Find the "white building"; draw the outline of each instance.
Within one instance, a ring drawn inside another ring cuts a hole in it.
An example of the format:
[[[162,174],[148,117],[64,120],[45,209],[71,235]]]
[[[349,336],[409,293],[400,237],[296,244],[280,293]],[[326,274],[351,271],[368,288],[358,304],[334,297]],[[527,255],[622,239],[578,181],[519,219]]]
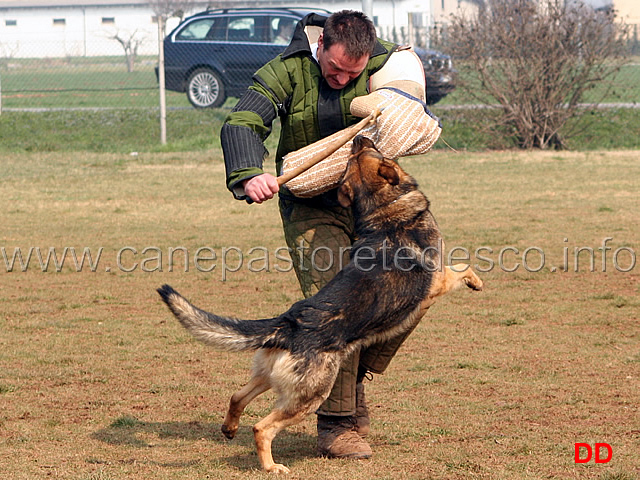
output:
[[[462,11],[473,11],[483,4],[485,0],[430,0],[430,13],[432,18],[435,23],[439,23],[446,24],[450,15]],[[597,9],[607,7],[613,8],[617,13],[620,19],[628,24],[640,24],[640,0],[579,0]]]
[[[0,0],[0,58],[29,58],[116,55],[122,55],[123,49],[119,42],[112,37],[116,35],[125,40],[133,39],[139,44],[138,55],[153,55],[157,53],[158,37],[156,15],[147,0]],[[394,28],[407,30],[410,11],[412,20],[417,26],[426,25],[430,18],[430,0],[373,0],[373,18],[385,33]],[[191,10],[183,13],[187,15],[210,8],[261,6],[265,7],[286,6],[307,6],[336,11],[346,8],[363,9],[362,0],[317,0],[313,2],[298,2],[292,3],[272,1],[219,1],[193,0]],[[167,23],[168,31],[177,24],[180,18],[172,18]]]
[[[0,57],[23,58],[110,55],[121,55],[123,51],[119,43],[111,38],[117,34],[130,37],[134,35],[143,42],[139,54],[151,54],[157,52],[157,26],[155,22],[153,12],[144,0],[0,0]]]

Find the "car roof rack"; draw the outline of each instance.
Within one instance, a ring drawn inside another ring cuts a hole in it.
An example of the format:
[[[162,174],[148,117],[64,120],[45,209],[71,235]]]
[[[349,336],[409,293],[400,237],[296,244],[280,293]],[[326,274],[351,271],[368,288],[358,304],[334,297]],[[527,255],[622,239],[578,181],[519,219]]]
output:
[[[323,13],[333,13],[325,8],[309,7],[233,7],[231,8],[220,8],[210,9],[194,14],[194,16],[215,13],[230,13],[248,11],[267,11],[282,12],[297,13],[303,11]]]

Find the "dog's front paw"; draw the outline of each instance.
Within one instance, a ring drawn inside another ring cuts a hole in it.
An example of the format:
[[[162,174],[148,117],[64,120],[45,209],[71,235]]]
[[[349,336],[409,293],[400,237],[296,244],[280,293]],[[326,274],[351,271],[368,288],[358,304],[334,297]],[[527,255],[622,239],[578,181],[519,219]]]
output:
[[[484,286],[483,282],[475,273],[470,270],[469,269],[470,274],[464,280],[465,284],[470,288],[476,291],[482,291]]]

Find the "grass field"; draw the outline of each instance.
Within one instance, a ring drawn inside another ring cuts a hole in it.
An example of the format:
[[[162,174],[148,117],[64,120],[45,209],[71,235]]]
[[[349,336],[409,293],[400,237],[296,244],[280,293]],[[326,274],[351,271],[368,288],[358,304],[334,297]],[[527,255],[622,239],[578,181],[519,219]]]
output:
[[[140,57],[133,72],[127,72],[123,57],[69,57],[67,58],[31,59],[0,59],[0,75],[3,108],[12,109],[55,108],[153,108],[159,106],[158,87],[154,69],[158,59],[152,57]],[[640,97],[640,59],[632,56],[627,64],[622,68],[616,78],[611,79],[614,88],[605,95],[604,84],[597,86],[586,94],[584,102],[617,103],[636,103]],[[185,93],[167,92],[167,104],[169,108],[191,108]],[[465,96],[460,88],[443,99],[440,105],[458,105],[478,102]]]
[[[218,135],[222,121],[238,99],[229,98],[222,109],[197,110],[191,107],[183,93],[167,92],[167,145],[160,145],[159,106],[157,84],[153,70],[156,61],[149,56],[141,59],[133,73],[127,73],[122,59],[116,57],[49,59],[43,62],[30,59],[13,59],[0,64],[3,112],[0,116],[0,152],[51,152],[74,151],[111,152],[205,151],[219,147]],[[635,56],[622,70],[617,80],[617,86],[603,101],[611,104],[607,108],[583,110],[585,114],[572,119],[560,132],[570,150],[640,149],[640,109],[626,107],[636,104],[640,94],[640,63]],[[435,145],[434,149],[477,150],[514,148],[517,144],[510,131],[489,129],[499,114],[498,110],[476,108],[460,88],[430,108],[444,124],[443,140]],[[602,88],[596,88],[585,101],[601,98]],[[276,135],[271,135],[270,143],[274,151]]]
[[[132,72],[127,72],[124,57],[70,57],[57,59],[11,59],[4,68],[0,68],[0,76],[2,80],[3,106],[7,108],[51,108],[132,107],[147,108],[159,106],[158,85],[154,70],[158,60],[152,57],[141,57]],[[185,94],[174,92],[167,92],[167,107],[185,107],[190,106]]]
[[[207,156],[212,149],[220,149],[219,134],[223,120],[229,112],[229,108],[200,110],[190,109],[170,110],[167,116],[167,145],[161,145],[158,110],[129,108],[98,111],[6,112],[0,116],[0,153],[49,152],[93,152],[97,153],[166,152],[202,152]],[[640,149],[640,109],[622,108],[622,109],[593,111],[579,119],[579,132],[567,141],[569,149],[584,151],[616,149]],[[434,150],[480,151],[488,149],[508,149],[514,147],[515,141],[506,134],[489,130],[488,126],[496,112],[492,110],[478,109],[447,109],[435,106],[432,111],[442,120],[443,130],[441,138],[434,146]],[[274,131],[267,141],[268,150],[275,153],[278,136],[278,122],[274,122]]]
[[[601,83],[586,91],[582,101],[586,103],[592,102],[603,103],[636,103],[640,97],[640,57],[632,56],[628,60],[615,75],[609,77]],[[497,103],[496,99],[488,98],[482,102],[465,94],[463,89],[458,88],[440,102],[443,105],[460,105],[478,103],[487,103],[492,104]],[[469,81],[466,75],[474,75],[473,69],[469,66],[460,61],[456,61],[455,64],[459,70],[460,80]],[[479,79],[474,79],[471,84],[476,85],[480,84]]]
[[[247,378],[251,355],[216,352],[193,341],[161,304],[154,288],[169,282],[198,305],[223,314],[252,318],[279,314],[301,295],[287,261],[274,255],[283,243],[276,203],[251,206],[232,200],[222,184],[224,168],[216,148],[208,152],[104,153],[80,152],[0,153],[0,225],[0,476],[13,479],[114,480],[268,478],[259,471],[250,426],[267,413],[274,396],[267,394],[249,407],[236,440],[225,441],[219,429],[229,397]],[[386,374],[366,385],[371,410],[373,459],[359,462],[316,459],[314,417],[278,436],[273,455],[292,469],[291,479],[577,479],[628,480],[640,478],[640,422],[640,275],[635,260],[640,244],[638,225],[640,170],[637,151],[456,153],[441,151],[402,161],[427,193],[447,243],[446,254],[461,258],[466,250],[487,285],[484,292],[457,291],[437,303],[403,347]],[[574,463],[575,443],[609,443],[614,455],[609,463]],[[65,265],[59,264],[65,247],[92,252],[93,269],[87,262],[79,273],[68,249]],[[39,266],[38,246],[44,263],[51,247],[55,247],[59,265]]]

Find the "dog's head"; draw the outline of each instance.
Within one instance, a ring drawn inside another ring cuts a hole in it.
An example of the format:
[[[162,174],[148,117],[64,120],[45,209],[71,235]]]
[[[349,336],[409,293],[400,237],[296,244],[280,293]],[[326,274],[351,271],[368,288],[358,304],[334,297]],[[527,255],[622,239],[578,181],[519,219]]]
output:
[[[341,205],[345,207],[352,206],[357,213],[362,217],[393,203],[406,194],[417,190],[417,182],[394,161],[384,158],[376,148],[373,142],[368,138],[358,135],[353,142],[352,153],[350,157],[338,191],[338,199]]]

